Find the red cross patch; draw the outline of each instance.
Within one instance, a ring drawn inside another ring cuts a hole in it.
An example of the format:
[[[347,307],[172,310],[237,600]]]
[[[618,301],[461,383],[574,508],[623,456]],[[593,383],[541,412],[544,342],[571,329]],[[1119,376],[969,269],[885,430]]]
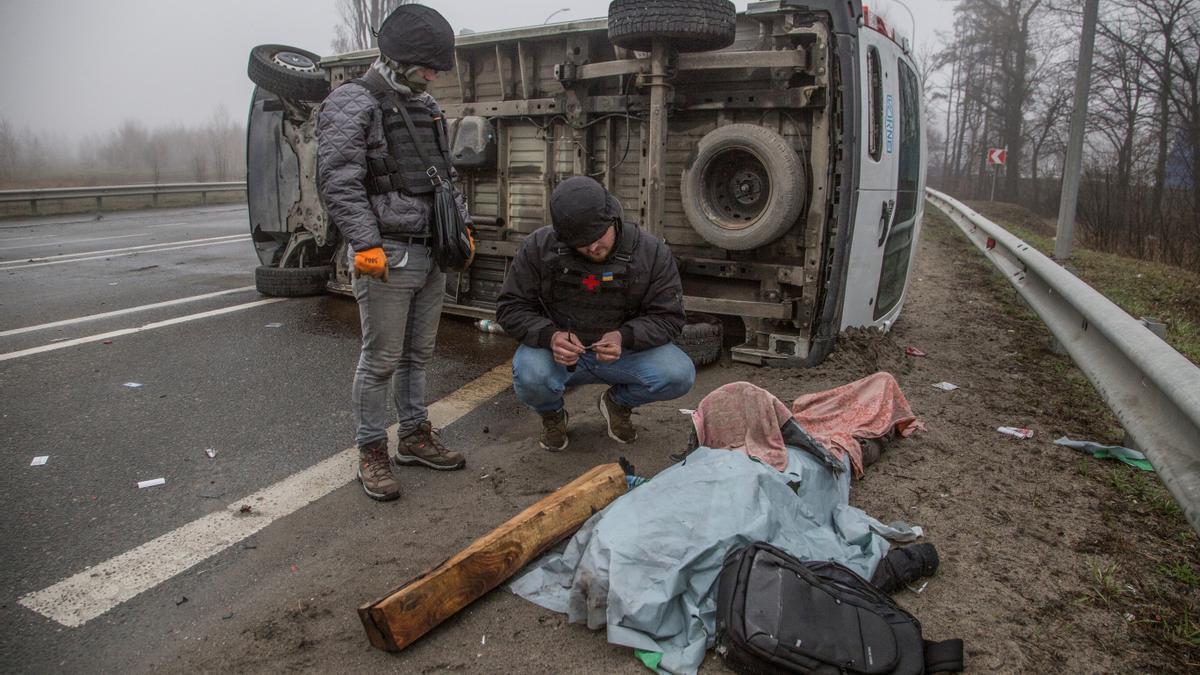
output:
[[[582,280],[582,285],[590,292],[595,290],[601,284],[597,279],[595,274],[590,274]]]

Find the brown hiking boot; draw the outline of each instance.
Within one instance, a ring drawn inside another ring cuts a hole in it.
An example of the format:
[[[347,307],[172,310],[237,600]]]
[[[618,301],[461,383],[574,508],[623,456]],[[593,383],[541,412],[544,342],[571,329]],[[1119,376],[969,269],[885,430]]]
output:
[[[632,409],[618,404],[611,397],[611,387],[601,395],[598,404],[599,411],[605,419],[609,437],[623,444],[633,442],[637,437],[637,432],[630,419]]]
[[[392,473],[391,465],[388,457],[387,440],[383,439],[359,448],[360,457],[358,465],[357,477],[365,493],[373,499],[381,501],[390,501],[400,497],[400,487]]]
[[[439,431],[433,429],[427,419],[419,425],[416,429],[400,440],[399,447],[394,462],[398,465],[420,464],[438,470],[455,470],[465,467],[465,459],[462,454],[449,449],[441,440]]]
[[[538,443],[542,449],[555,452],[563,450],[568,446],[568,414],[565,408],[555,412],[542,414],[543,431]]]

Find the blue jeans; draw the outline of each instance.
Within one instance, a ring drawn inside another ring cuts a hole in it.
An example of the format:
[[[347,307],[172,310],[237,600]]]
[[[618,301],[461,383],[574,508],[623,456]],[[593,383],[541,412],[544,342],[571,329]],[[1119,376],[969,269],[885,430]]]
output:
[[[428,418],[425,403],[426,365],[432,357],[444,296],[445,274],[437,268],[425,246],[403,244],[393,248],[390,241],[388,249],[389,278],[387,282],[367,276],[356,276],[353,282],[354,293],[358,303],[362,333],[362,348],[352,386],[352,408],[356,424],[355,441],[359,447],[386,438],[387,418],[387,398],[390,390],[398,415],[398,433],[402,438]]]
[[[540,414],[555,412],[564,407],[563,393],[567,387],[586,384],[613,384],[612,398],[620,405],[633,408],[650,402],[677,399],[690,391],[695,379],[695,368],[689,357],[673,343],[642,351],[624,351],[616,362],[599,363],[594,352],[587,352],[580,359],[574,372],[555,362],[549,349],[534,348],[521,344],[513,358],[513,381],[515,393],[521,402]]]

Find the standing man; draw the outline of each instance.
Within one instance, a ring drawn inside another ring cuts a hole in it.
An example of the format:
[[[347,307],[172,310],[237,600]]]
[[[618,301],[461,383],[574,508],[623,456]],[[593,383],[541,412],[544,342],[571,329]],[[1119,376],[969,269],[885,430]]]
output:
[[[611,439],[630,444],[638,435],[629,417],[633,408],[654,401],[675,399],[689,392],[695,379],[695,368],[689,357],[672,342],[685,325],[681,280],[673,257],[667,245],[630,222],[623,222],[620,203],[594,179],[578,175],[562,182],[552,193],[550,203],[552,226],[544,226],[524,239],[507,274],[498,300],[497,320],[507,333],[521,342],[512,362],[516,397],[543,417],[542,449],[560,451],[568,446],[568,417],[563,397],[566,386],[603,383],[609,385],[597,403]]]
[[[454,32],[446,20],[432,8],[411,4],[400,6],[387,17],[378,31],[379,56],[363,77],[338,87],[323,101],[318,118],[318,187],[324,206],[349,245],[354,272],[353,288],[360,312],[362,348],[353,383],[352,404],[360,457],[357,476],[367,496],[384,501],[399,498],[400,490],[391,465],[418,464],[441,470],[461,469],[465,464],[464,456],[446,447],[429,422],[425,405],[426,365],[432,356],[443,301],[445,275],[435,264],[429,249],[434,192],[421,153],[430,159],[443,177],[452,176],[440,106],[425,89],[438,75],[454,67]],[[394,460],[389,460],[387,433],[387,401],[389,388],[397,410],[399,446]],[[465,202],[456,194],[461,213],[467,218]]]

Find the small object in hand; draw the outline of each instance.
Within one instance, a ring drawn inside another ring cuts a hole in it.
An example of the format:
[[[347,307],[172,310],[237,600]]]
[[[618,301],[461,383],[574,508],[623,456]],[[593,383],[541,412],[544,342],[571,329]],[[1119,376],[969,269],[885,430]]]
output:
[[[911,346],[907,346],[905,350],[906,355],[914,357],[924,357],[928,355],[925,352],[918,348]]]

